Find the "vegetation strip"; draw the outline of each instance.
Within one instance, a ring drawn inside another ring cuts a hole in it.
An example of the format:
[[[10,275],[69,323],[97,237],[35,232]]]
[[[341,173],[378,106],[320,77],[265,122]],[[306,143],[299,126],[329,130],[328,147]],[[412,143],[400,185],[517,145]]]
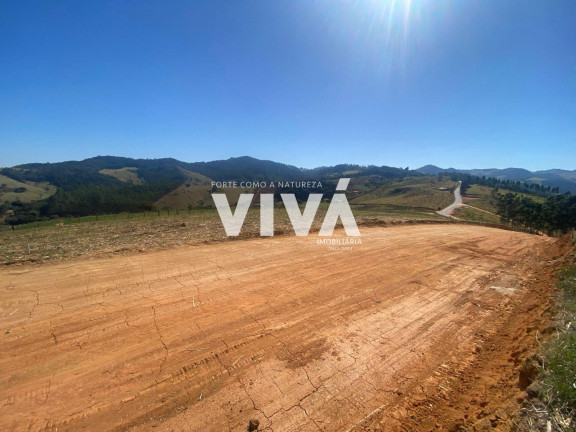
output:
[[[576,431],[576,331],[575,327],[576,319],[576,265],[572,265],[561,272],[558,286],[560,290],[560,318],[558,326],[558,335],[545,350],[542,368],[542,387],[540,391],[540,396],[548,408],[550,415],[550,421],[557,430],[566,431]]]
[[[534,432],[543,430],[565,432],[576,432],[576,426],[576,285],[576,246],[574,246],[570,258],[571,264],[560,271],[558,275],[559,280],[557,286],[559,291],[557,301],[556,318],[553,325],[555,331],[553,337],[543,345],[540,353],[527,359],[523,366],[524,375],[533,378],[526,390],[528,397],[524,402],[521,414],[518,416],[516,431],[521,432]]]

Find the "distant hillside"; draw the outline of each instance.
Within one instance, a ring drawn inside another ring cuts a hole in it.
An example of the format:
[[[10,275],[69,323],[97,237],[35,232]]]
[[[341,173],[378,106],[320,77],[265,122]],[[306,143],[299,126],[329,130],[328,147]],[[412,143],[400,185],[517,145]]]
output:
[[[473,169],[469,170],[450,168],[445,169],[432,165],[427,165],[415,170],[424,174],[432,175],[436,175],[441,172],[446,173],[458,172],[480,177],[489,177],[501,180],[519,181],[527,183],[531,183],[545,186],[558,187],[560,193],[567,192],[576,193],[576,170],[572,171],[566,170],[555,169],[533,172],[525,169],[517,168],[495,169]]]
[[[418,177],[410,177],[390,182],[365,194],[359,196],[351,200],[351,204],[362,205],[384,205],[391,208],[395,207],[400,208],[410,207],[423,209],[426,208],[432,211],[436,211],[446,207],[454,201],[453,191],[458,186],[458,182],[449,180],[448,178],[439,179],[435,176],[422,176]]]
[[[306,176],[307,170],[281,163],[244,156],[230,159],[207,162],[199,162],[183,164],[183,168],[193,172],[199,173],[214,180],[219,181],[233,180],[240,181],[280,181],[278,180],[290,181],[302,179]]]
[[[415,170],[417,171],[428,175],[436,175],[440,173],[453,172],[458,171],[453,168],[449,168],[445,169],[438,167],[434,165],[426,165],[424,166],[419,168]]]
[[[100,156],[84,160],[55,163],[30,163],[0,170],[0,216],[10,213],[9,223],[24,223],[42,218],[170,209],[179,210],[213,207],[212,192],[226,193],[231,204],[235,204],[241,192],[261,193],[259,189],[213,189],[212,181],[288,182],[309,180],[322,183],[322,190],[316,190],[294,187],[284,187],[269,190],[275,193],[294,193],[299,201],[306,200],[310,192],[322,192],[327,200],[334,191],[339,178],[348,176],[351,180],[347,193],[350,201],[357,206],[370,206],[376,208],[415,208],[435,210],[449,204],[452,198],[450,191],[458,180],[463,182],[463,190],[472,184],[543,197],[549,196],[556,191],[546,184],[559,185],[561,191],[576,190],[576,172],[557,170],[533,172],[521,169],[491,170],[446,170],[430,165],[416,171],[385,166],[366,166],[347,164],[306,169],[271,161],[255,159],[248,156],[208,162],[184,162],[172,158],[154,159],[137,159],[109,156]]]
[[[98,173],[111,176],[123,182],[136,185],[146,183],[143,179],[138,176],[138,169],[134,167],[125,167],[120,169],[101,169]]]
[[[0,174],[4,180],[0,189],[0,215],[9,209],[27,217],[18,220],[35,220],[39,217],[71,216],[162,209],[185,209],[202,208],[213,205],[211,197],[212,181],[288,182],[302,180],[323,181],[323,193],[333,192],[337,179],[343,176],[356,176],[364,185],[357,186],[362,190],[379,186],[386,180],[403,178],[408,175],[422,175],[404,169],[382,166],[341,165],[306,169],[271,161],[255,159],[248,156],[208,162],[184,162],[172,158],[156,159],[137,159],[109,156],[99,156],[81,161],[71,161],[56,163],[31,163],[9,168],[0,169]],[[277,193],[295,193],[298,199],[305,199],[310,191],[299,188],[282,188]],[[231,204],[236,201],[241,190],[219,190],[228,194]]]
[[[56,187],[46,182],[31,182],[27,181],[23,182],[14,179],[0,174],[0,202],[19,200],[22,202],[29,203],[35,201],[42,200],[50,196],[56,192]]]
[[[153,204],[158,209],[175,209],[202,208],[210,205],[211,201],[211,189],[212,179],[201,174],[182,169],[182,171],[186,177],[185,182],[180,186],[162,197]]]

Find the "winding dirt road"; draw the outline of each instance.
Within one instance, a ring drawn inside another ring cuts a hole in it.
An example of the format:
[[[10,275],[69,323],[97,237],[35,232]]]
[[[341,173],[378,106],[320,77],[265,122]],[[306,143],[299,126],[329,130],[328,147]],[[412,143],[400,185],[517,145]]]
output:
[[[439,212],[439,214],[443,216],[455,218],[451,213],[462,204],[461,188],[461,184],[462,182],[460,180],[460,184],[454,191],[454,195],[455,199],[453,203]]]
[[[502,325],[531,294],[531,280],[553,243],[552,239],[490,228],[450,224],[384,228],[362,228],[362,243],[351,250],[332,250],[316,243],[317,236],[255,239],[110,258],[0,268],[0,430],[9,431],[245,431],[250,418],[259,419],[261,431],[345,431],[406,429],[409,413],[404,402],[438,374],[449,374],[483,346],[490,335],[503,332]]]

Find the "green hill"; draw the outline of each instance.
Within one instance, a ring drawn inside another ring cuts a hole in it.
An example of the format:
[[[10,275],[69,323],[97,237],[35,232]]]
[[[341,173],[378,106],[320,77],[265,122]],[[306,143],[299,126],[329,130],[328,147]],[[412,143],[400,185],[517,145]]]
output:
[[[304,169],[285,164],[248,157],[241,157],[208,162],[183,162],[172,158],[156,159],[136,159],[108,156],[99,156],[81,161],[70,161],[58,163],[33,163],[0,170],[0,174],[6,177],[5,200],[1,203],[5,211],[11,207],[2,203],[14,198],[12,192],[21,194],[21,201],[31,202],[34,198],[42,201],[30,207],[15,209],[22,214],[27,214],[25,220],[43,217],[70,215],[83,215],[138,211],[157,208],[181,209],[201,207],[213,204],[210,194],[212,181],[273,181],[324,180],[323,192],[332,193],[338,178],[345,174],[370,180],[372,188],[382,184],[383,179],[400,178],[407,176],[407,171],[398,168],[350,165]],[[300,188],[282,188],[279,193],[296,193],[299,199],[305,199],[309,192]],[[226,191],[232,201],[236,201],[242,190]],[[48,188],[42,195],[39,188]],[[23,185],[30,185],[25,191]]]
[[[517,219],[512,207],[520,207],[519,214],[544,209],[560,221],[567,219],[557,208],[569,209],[572,201],[559,199],[550,201],[555,195],[549,188],[521,182],[474,176],[467,173],[452,172],[429,175],[401,168],[347,164],[306,169],[280,163],[247,157],[232,158],[218,161],[189,163],[170,158],[158,159],[136,159],[108,156],[99,156],[90,159],[57,163],[33,163],[0,170],[0,215],[8,213],[7,223],[24,223],[44,218],[135,212],[158,209],[185,210],[212,206],[213,181],[286,182],[321,182],[321,188],[309,189],[296,186],[286,186],[264,190],[271,194],[294,193],[299,201],[305,201],[310,193],[322,193],[327,201],[335,191],[338,178],[347,177],[351,180],[346,193],[354,209],[378,212],[409,210],[430,213],[445,207],[453,202],[453,189],[462,181],[466,202],[477,209],[469,209],[462,213],[470,219],[494,220],[493,214],[504,210],[508,218]],[[237,202],[240,193],[258,193],[262,190],[235,188],[216,190],[226,193],[231,204]],[[523,218],[521,223],[543,224],[535,215]],[[501,198],[509,192],[515,194],[503,204]],[[496,197],[491,193],[496,187],[501,193]],[[554,226],[565,226],[558,222]]]
[[[351,204],[374,205],[384,205],[392,207],[406,207],[427,208],[435,211],[446,207],[451,204],[454,200],[453,190],[458,186],[458,183],[445,178],[440,180],[435,176],[421,176],[417,177],[408,177],[404,179],[391,181],[384,185],[351,200]]]
[[[155,202],[155,207],[159,209],[168,209],[181,210],[195,208],[201,208],[210,206],[211,202],[211,189],[212,179],[201,174],[189,171],[182,168],[181,170],[186,177],[186,179],[183,184],[168,193]]]
[[[477,177],[491,178],[510,183],[519,182],[541,186],[554,192],[558,192],[562,193],[567,192],[576,193],[576,170],[571,170],[554,169],[538,171],[533,172],[525,169],[519,168],[493,169],[468,169],[470,170],[450,168],[445,169],[432,165],[426,165],[416,170],[424,174],[435,175],[442,173],[457,173],[466,174]]]

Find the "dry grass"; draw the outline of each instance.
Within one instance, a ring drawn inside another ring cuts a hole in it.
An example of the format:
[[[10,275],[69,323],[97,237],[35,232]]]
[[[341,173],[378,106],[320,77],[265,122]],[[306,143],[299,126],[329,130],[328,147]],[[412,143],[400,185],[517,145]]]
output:
[[[56,192],[56,187],[46,182],[37,183],[31,182],[23,183],[6,176],[0,174],[0,202],[19,200],[26,203],[47,198]],[[24,188],[27,190],[23,192],[14,192],[14,190],[19,188]]]
[[[137,185],[147,183],[138,176],[138,172],[137,168],[133,167],[126,167],[119,169],[103,169],[98,172],[102,174],[111,176],[125,183]]]
[[[185,210],[212,207],[213,201],[211,195],[213,192],[226,194],[228,198],[230,205],[235,205],[241,193],[255,193],[254,189],[246,188],[228,188],[212,191],[212,179],[201,174],[190,171],[180,168],[180,169],[186,176],[186,181],[179,187],[165,195],[155,202],[155,208],[160,209]]]
[[[487,186],[475,185],[471,185],[467,191],[463,198],[465,203],[478,208],[494,213],[497,211],[492,195],[493,188]],[[513,193],[521,197],[527,197],[537,202],[544,202],[544,198],[503,189],[499,189],[498,192],[501,196],[507,193]]]
[[[494,213],[496,212],[496,207],[492,200],[491,191],[492,193],[493,188],[487,186],[475,185],[471,185],[468,189],[466,193],[463,198],[464,202],[478,208]]]
[[[500,217],[494,214],[489,213],[469,207],[464,206],[457,208],[452,215],[460,219],[472,222],[494,224],[500,224]]]
[[[454,202],[454,196],[451,190],[457,187],[458,183],[447,180],[440,181],[435,177],[415,177],[413,178],[407,178],[401,181],[396,181],[353,199],[350,203],[357,204],[384,205],[395,206],[428,208],[432,210],[438,210],[446,207]],[[444,188],[449,190],[440,190],[440,188]]]
[[[64,260],[83,256],[90,257],[143,252],[179,246],[231,241],[259,236],[260,224],[260,217],[258,209],[250,209],[239,237],[232,238],[227,237],[217,212],[213,210],[168,215],[151,213],[146,217],[142,215],[119,216],[115,219],[100,217],[98,221],[93,218],[85,218],[76,223],[74,219],[68,219],[66,223],[55,221],[49,225],[37,226],[33,225],[17,227],[15,231],[0,231],[0,264],[11,264],[57,260]],[[374,211],[354,211],[358,225],[389,225],[411,223],[449,222],[445,218],[432,214],[401,213],[387,214],[380,214]],[[275,235],[293,234],[293,230],[287,214],[284,209],[278,208],[275,213]],[[312,227],[312,232],[318,231],[324,218],[327,207],[323,205],[319,210]],[[26,244],[30,244],[30,254],[26,253]]]

